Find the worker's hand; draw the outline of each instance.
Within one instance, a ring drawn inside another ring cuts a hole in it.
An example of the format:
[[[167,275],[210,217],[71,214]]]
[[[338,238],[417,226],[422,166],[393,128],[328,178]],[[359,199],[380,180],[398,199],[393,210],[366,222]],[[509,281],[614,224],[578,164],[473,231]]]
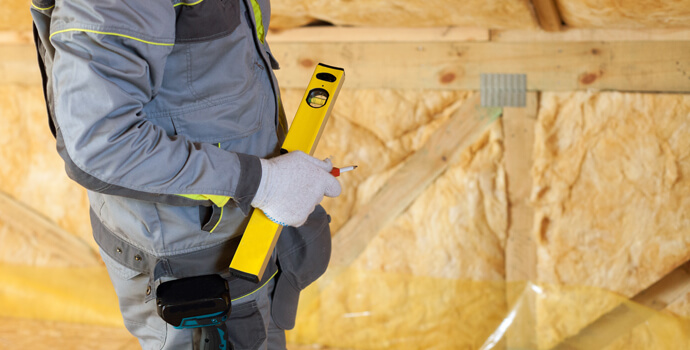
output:
[[[333,165],[329,159],[323,161],[310,156],[300,151],[295,151],[270,159],[261,159],[262,175],[259,187],[251,205],[262,210],[271,220],[284,226],[301,226],[325,196],[336,197],[340,194],[341,188],[337,179],[330,174]]]

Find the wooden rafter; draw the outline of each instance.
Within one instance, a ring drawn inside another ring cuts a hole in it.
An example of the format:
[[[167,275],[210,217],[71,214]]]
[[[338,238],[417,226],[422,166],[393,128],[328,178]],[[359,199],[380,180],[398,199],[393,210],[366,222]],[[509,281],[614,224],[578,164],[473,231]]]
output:
[[[557,7],[554,0],[531,0],[532,5],[536,16],[540,26],[543,30],[551,32],[559,31],[561,28],[562,19],[561,18]]]

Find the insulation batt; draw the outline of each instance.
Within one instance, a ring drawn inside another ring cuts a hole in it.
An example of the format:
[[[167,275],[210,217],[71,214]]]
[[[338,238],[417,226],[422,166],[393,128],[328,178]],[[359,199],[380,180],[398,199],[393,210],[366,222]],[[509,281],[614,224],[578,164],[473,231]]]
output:
[[[0,125],[4,126],[0,144],[0,190],[46,217],[68,232],[76,235],[97,251],[97,245],[93,240],[88,214],[89,206],[86,191],[67,177],[64,170],[64,163],[55,150],[55,140],[49,130],[42,87],[38,86],[20,86],[0,86]],[[70,250],[68,246],[49,246],[41,243],[44,232],[18,232],[8,223],[0,222],[0,262],[19,264],[55,266],[69,266],[70,262],[52,259]],[[54,254],[55,250],[62,250],[62,253]]]
[[[437,0],[402,0],[382,1],[360,0],[273,0],[271,28],[280,29],[302,25],[309,19],[326,21],[338,25],[347,25],[377,27],[438,27],[449,26],[458,27],[511,28],[532,29],[538,26],[532,14],[528,2],[521,0],[471,0],[459,1]]]
[[[532,200],[535,211],[535,234],[538,238],[538,277],[540,281],[556,284],[597,287],[630,297],[641,291],[690,258],[690,99],[689,95],[579,92],[575,93],[543,93],[535,132]],[[562,303],[580,303],[580,310],[572,313],[553,313],[558,304],[541,303],[539,317],[542,344],[551,344],[559,338],[574,334],[581,328],[615,304],[604,298],[583,298],[573,300],[564,294]],[[669,309],[684,315],[688,314],[687,296]]]
[[[340,25],[349,25],[375,27],[477,27],[503,29],[533,29],[538,27],[527,1],[521,0],[467,0],[463,1],[445,0],[396,0],[392,1],[346,0],[327,1],[323,0],[271,0],[271,29],[284,29],[298,27],[316,21],[325,21]],[[28,9],[29,3],[24,1],[0,0],[0,4],[4,11],[0,12],[0,30],[16,30],[20,28],[31,30],[31,18]]]
[[[587,28],[662,28],[687,27],[690,22],[690,0],[624,0],[556,0],[562,20],[570,27]]]

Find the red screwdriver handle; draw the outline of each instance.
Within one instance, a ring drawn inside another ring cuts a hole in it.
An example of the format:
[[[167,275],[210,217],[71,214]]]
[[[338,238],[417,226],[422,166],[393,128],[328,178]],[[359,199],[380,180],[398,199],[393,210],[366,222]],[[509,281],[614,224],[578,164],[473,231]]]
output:
[[[340,175],[340,169],[335,167],[334,166],[330,172],[332,176],[337,177]]]

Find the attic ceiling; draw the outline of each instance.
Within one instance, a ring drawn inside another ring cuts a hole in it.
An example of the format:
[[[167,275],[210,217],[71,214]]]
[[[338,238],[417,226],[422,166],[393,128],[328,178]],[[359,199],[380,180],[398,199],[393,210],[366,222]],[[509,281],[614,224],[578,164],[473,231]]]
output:
[[[272,20],[271,27],[278,30],[302,26],[314,22],[327,22],[339,26],[394,27],[476,27],[492,29],[538,29],[539,23],[534,8],[554,4],[563,23],[569,28],[667,28],[690,27],[690,0],[461,0],[277,0],[272,0]],[[32,25],[28,9],[29,0],[0,0],[0,4],[4,10],[0,12],[0,31],[16,31],[29,30]]]
[[[313,21],[325,21],[341,26],[402,27],[456,26],[477,27],[495,29],[533,29],[539,27],[533,8],[554,1],[564,25],[574,28],[659,28],[690,27],[690,0],[481,0],[390,0],[386,1],[358,0],[273,0],[272,27],[278,29],[300,26]]]

